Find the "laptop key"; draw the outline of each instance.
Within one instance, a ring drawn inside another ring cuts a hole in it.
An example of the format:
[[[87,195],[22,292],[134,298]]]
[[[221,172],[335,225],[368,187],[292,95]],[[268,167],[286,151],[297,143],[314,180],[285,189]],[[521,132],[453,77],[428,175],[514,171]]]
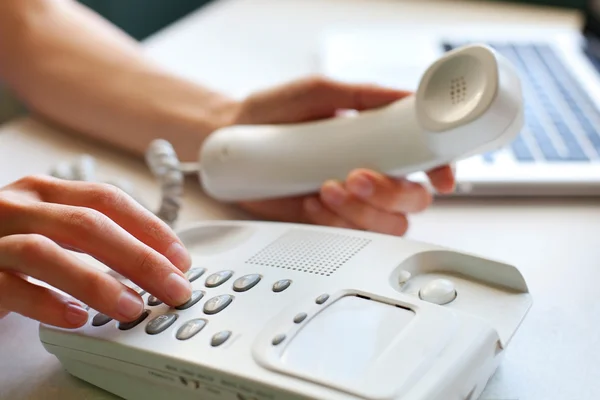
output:
[[[527,109],[525,112],[525,117],[529,128],[537,145],[545,159],[550,161],[558,161],[563,159],[560,155],[535,114]]]
[[[562,138],[569,152],[566,158],[570,161],[589,161],[589,157],[585,154],[572,132],[562,120],[555,120],[555,126]]]
[[[535,161],[533,154],[530,150],[521,134],[511,143],[510,147],[517,161],[522,162],[531,162]]]

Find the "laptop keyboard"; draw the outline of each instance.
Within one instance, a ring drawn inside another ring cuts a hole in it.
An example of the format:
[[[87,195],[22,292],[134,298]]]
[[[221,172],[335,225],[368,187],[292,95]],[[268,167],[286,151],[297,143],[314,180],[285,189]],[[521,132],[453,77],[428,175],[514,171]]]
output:
[[[499,44],[489,43],[487,44],[511,61],[521,76],[525,103],[525,125],[520,135],[511,144],[509,148],[483,155],[485,162],[494,163],[501,152],[508,152],[517,163],[552,163],[569,162],[588,163],[600,160],[600,112],[581,85],[574,79],[570,72],[550,46],[535,44]],[[444,49],[448,51],[462,44],[445,44]]]

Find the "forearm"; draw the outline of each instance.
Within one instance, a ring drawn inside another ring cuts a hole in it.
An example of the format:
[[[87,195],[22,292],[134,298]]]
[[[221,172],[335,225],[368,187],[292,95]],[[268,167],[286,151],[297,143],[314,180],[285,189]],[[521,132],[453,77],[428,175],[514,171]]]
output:
[[[32,110],[45,118],[72,130],[141,155],[152,138],[165,138],[172,142],[183,160],[194,160],[202,140],[214,129],[226,123],[236,105],[232,99],[172,76],[146,59],[136,42],[82,6],[69,0],[4,0],[0,5],[0,79],[8,84]]]

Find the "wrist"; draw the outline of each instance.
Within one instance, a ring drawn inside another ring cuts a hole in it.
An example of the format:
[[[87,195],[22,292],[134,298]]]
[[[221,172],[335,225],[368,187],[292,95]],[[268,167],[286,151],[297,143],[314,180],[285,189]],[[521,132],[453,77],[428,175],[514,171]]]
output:
[[[190,102],[185,105],[178,107],[176,112],[180,115],[174,119],[183,122],[182,129],[179,134],[173,131],[165,133],[164,137],[171,142],[181,161],[197,161],[199,152],[204,140],[213,132],[223,127],[229,126],[235,123],[241,104],[239,101],[228,97],[220,93],[214,92],[207,92],[204,89],[201,101],[197,102]]]

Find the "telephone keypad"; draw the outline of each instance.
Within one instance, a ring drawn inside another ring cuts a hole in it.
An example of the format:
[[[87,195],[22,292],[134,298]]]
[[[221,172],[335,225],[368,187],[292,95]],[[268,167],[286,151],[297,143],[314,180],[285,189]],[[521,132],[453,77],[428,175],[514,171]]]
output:
[[[250,274],[241,277],[234,281],[233,286],[233,290],[237,292],[243,292],[248,290],[252,288],[257,284],[258,284],[262,277],[258,274]]]
[[[169,313],[167,314],[160,315],[153,319],[147,324],[146,329],[146,333],[151,335],[155,335],[161,333],[171,326],[177,319],[178,315],[174,313]]]
[[[179,340],[187,340],[193,337],[205,327],[207,323],[206,319],[199,318],[188,321],[181,326],[178,330],[175,337]]]
[[[176,324],[175,339],[182,341],[189,340],[202,331],[209,322],[207,318],[194,318],[177,324],[181,316],[175,310],[183,311],[191,308],[200,302],[207,294],[207,290],[193,290],[191,298],[185,303],[179,306],[173,307],[168,311],[153,318],[145,325],[145,332],[149,335],[158,335],[163,333],[172,326]],[[229,306],[233,302],[235,295],[223,293],[223,294],[216,293],[204,303],[202,310],[207,316],[217,314]],[[255,287],[263,278],[262,274],[250,273],[236,278],[230,289],[235,292],[245,292]],[[236,273],[232,270],[221,270],[211,274],[205,279],[204,286],[209,289],[216,288],[232,278]],[[117,322],[116,326],[119,330],[126,331],[134,328],[148,318],[151,312],[148,308],[134,321],[123,323]],[[223,344],[232,336],[232,332],[228,330],[221,330],[210,337],[210,346],[217,347]],[[209,269],[201,267],[196,267],[191,269],[184,275],[192,283],[205,274]],[[154,307],[162,305],[163,301],[138,287],[131,287],[142,296],[147,293],[147,304]],[[272,285],[272,292],[277,293],[282,292],[291,286],[292,280],[288,279],[281,279]],[[91,325],[97,327],[105,325],[114,319],[99,312],[92,320]],[[307,317],[306,313],[299,313],[292,319],[296,323],[301,323]],[[278,344],[285,340],[286,336],[282,334],[276,336],[273,340],[274,345]],[[326,294],[318,297],[316,303],[321,304],[329,298]]]
[[[227,307],[233,300],[233,296],[225,294],[226,295],[220,295],[212,298],[207,301],[204,306],[204,313],[210,315],[218,313]]]
[[[148,316],[150,314],[149,310],[144,310],[144,311],[136,320],[129,322],[122,323],[121,321],[118,325],[119,330],[129,330],[135,327],[145,320]]]
[[[225,282],[229,279],[230,279],[233,274],[233,271],[229,270],[226,270],[214,273],[207,277],[205,282],[205,286],[209,288],[213,288],[219,286]]]
[[[178,310],[185,310],[191,307],[200,301],[204,296],[205,292],[201,290],[194,290],[190,299],[185,303],[179,306],[175,307]]]

